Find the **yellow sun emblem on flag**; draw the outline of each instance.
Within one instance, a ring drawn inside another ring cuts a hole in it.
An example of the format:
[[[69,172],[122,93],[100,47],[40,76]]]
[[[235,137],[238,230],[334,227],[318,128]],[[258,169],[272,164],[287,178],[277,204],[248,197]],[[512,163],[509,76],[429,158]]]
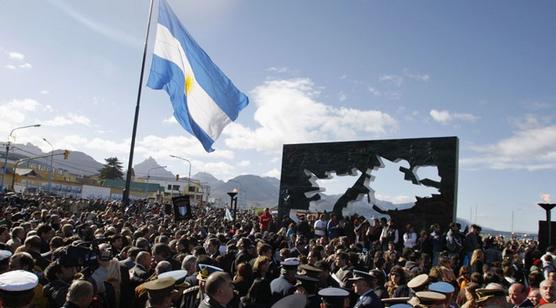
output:
[[[192,74],[187,74],[185,80],[185,86],[184,84],[185,92],[185,93],[187,97],[192,88],[194,83],[194,80]]]

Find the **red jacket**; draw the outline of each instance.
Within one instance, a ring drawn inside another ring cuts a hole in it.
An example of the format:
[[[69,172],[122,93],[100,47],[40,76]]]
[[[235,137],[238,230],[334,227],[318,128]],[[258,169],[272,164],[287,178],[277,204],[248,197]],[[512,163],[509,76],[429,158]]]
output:
[[[261,231],[267,231],[271,222],[272,222],[272,216],[269,212],[265,211],[259,216],[259,220]]]

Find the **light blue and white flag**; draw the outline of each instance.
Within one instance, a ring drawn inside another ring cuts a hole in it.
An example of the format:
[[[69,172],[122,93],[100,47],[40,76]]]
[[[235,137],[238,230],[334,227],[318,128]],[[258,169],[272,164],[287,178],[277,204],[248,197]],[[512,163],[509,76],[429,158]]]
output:
[[[147,85],[153,89],[164,89],[168,94],[172,103],[175,117],[180,125],[199,140],[207,152],[213,152],[212,145],[219,136],[226,125],[237,119],[239,112],[248,105],[248,97],[241,92],[234,85],[214,63],[195,41],[180,22],[165,0],[160,0],[156,37],[149,79]]]

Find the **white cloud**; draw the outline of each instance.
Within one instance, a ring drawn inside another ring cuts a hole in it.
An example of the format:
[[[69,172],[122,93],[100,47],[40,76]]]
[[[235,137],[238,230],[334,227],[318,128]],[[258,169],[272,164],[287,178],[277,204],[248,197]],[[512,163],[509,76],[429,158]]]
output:
[[[162,122],[166,124],[178,124],[178,123],[174,116],[172,115],[167,118],[163,119],[163,121]]]
[[[40,93],[41,94],[45,95],[50,93],[49,92],[48,90],[41,90]]]
[[[242,167],[246,167],[250,165],[251,163],[251,162],[247,160],[243,160],[239,162],[238,165]]]
[[[33,112],[38,111],[41,106],[36,100],[27,98],[28,99],[15,99],[10,101],[4,102],[0,102],[0,132],[7,132],[17,126],[32,124],[35,123],[24,123],[29,120],[28,114]]]
[[[6,69],[14,70],[18,68],[17,67],[13,65],[9,64],[4,66]]]
[[[509,121],[512,125],[520,130],[524,130],[528,129],[537,128],[548,125],[550,122],[550,116],[538,116],[531,114],[526,114],[520,117],[510,118]]]
[[[406,78],[407,78],[419,81],[427,82],[430,80],[430,76],[427,74],[411,73],[407,68],[403,70],[403,73]]]
[[[8,57],[13,60],[22,61],[26,58],[25,57],[22,53],[16,52],[8,52]]]
[[[311,79],[297,79],[268,81],[254,89],[251,96],[252,101],[257,109],[254,115],[254,120],[259,126],[254,129],[249,128],[237,123],[232,123],[224,131],[226,145],[235,149],[255,149],[259,151],[280,151],[283,144],[290,143],[353,139],[361,135],[368,136],[382,135],[397,128],[397,121],[386,113],[376,110],[362,110],[344,107],[339,108],[322,103],[317,100],[319,93]]]
[[[231,178],[234,174],[235,170],[236,170],[234,166],[228,163],[222,162],[208,162],[210,163],[205,163],[201,166],[199,170],[202,170],[211,174],[220,179],[227,179]]]
[[[379,82],[380,81],[387,84],[391,84],[395,86],[399,87],[402,85],[403,81],[403,77],[399,75],[396,75],[393,74],[389,75],[384,75],[379,78]]]
[[[338,98],[340,102],[342,102],[346,100],[347,100],[347,95],[345,93],[341,92],[338,94]]]
[[[280,179],[281,173],[278,169],[274,168],[264,173],[263,176],[270,177],[274,177]]]
[[[28,69],[32,68],[32,65],[29,63],[25,63],[20,65],[19,64],[19,68]]]
[[[53,119],[44,122],[44,124],[48,126],[59,127],[73,125],[78,125],[91,126],[91,121],[88,117],[81,115],[69,113],[69,114],[62,116],[57,116]]]
[[[429,114],[434,120],[442,124],[447,124],[454,121],[473,122],[477,121],[479,118],[473,114],[467,113],[455,113],[445,110],[440,110],[432,109]]]
[[[473,157],[461,159],[462,167],[475,168],[504,169],[518,169],[531,170],[556,169],[556,125],[520,130],[516,132],[510,137],[490,145],[476,146],[472,148],[478,155]]]
[[[267,71],[277,73],[285,73],[289,71],[289,68],[287,67],[271,67],[267,68]]]
[[[108,38],[117,43],[124,44],[134,48],[140,46],[142,41],[138,38],[130,35],[122,30],[111,28],[100,22],[98,22],[89,18],[80,12],[71,7],[71,6],[63,1],[57,0],[49,0],[49,2],[57,7],[70,17],[92,31],[102,35]]]
[[[381,96],[381,92],[375,88],[374,87],[370,87],[369,85],[368,90],[372,95],[377,96]]]

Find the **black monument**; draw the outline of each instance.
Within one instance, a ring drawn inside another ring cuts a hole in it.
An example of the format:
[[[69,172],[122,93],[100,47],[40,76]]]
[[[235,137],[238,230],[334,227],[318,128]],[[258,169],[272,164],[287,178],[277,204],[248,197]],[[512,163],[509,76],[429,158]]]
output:
[[[341,215],[343,209],[349,206],[351,202],[366,195],[372,208],[380,215],[393,217],[399,227],[411,222],[419,230],[436,222],[445,227],[456,218],[458,164],[458,148],[459,142],[457,137],[381,140],[284,145],[281,176],[279,206],[279,216],[283,218],[290,215],[290,210],[309,210],[310,202],[320,200],[319,190],[310,179],[314,176],[319,179],[327,179],[330,172],[334,172],[338,175],[351,174],[357,169],[361,174],[352,186],[346,189],[345,193],[335,202],[333,211]],[[409,168],[399,167],[404,179],[414,185],[422,185],[436,188],[439,193],[428,197],[416,197],[413,207],[406,209],[385,209],[371,202],[369,194],[374,192],[372,188],[373,171],[382,167],[382,158],[394,162],[405,159],[409,164]],[[436,166],[441,181],[427,179],[420,180],[416,175],[417,167]]]

